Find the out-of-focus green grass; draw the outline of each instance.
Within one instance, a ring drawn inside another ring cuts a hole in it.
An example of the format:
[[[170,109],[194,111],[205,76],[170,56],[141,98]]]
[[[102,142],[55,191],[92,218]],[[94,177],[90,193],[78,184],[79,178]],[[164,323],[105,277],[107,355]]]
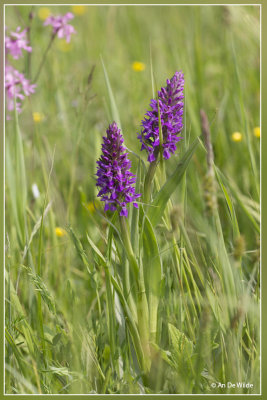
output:
[[[100,249],[105,252],[106,222],[94,211],[93,200],[97,206],[95,182],[96,160],[101,152],[101,139],[112,117],[100,55],[104,62],[119,112],[126,145],[145,159],[136,136],[152,95],[150,63],[152,59],[156,85],[158,89],[178,70],[182,69],[185,75],[185,137],[175,157],[166,162],[166,173],[170,176],[186,144],[201,134],[199,111],[204,108],[209,118],[216,165],[221,172],[231,200],[234,205],[240,232],[245,240],[245,251],[242,255],[242,279],[247,285],[254,270],[250,295],[253,300],[246,316],[243,343],[228,331],[222,332],[214,322],[209,333],[214,352],[202,367],[217,380],[237,376],[229,363],[231,345],[246,354],[240,358],[240,371],[254,379],[254,393],[259,393],[258,302],[259,275],[255,266],[258,261],[259,235],[255,225],[259,223],[259,168],[260,160],[259,139],[254,136],[253,129],[260,124],[259,45],[259,7],[119,6],[87,6],[84,15],[76,15],[73,21],[77,34],[73,36],[69,45],[56,38],[37,83],[36,93],[24,102],[23,111],[19,118],[25,161],[27,202],[25,218],[25,235],[29,237],[42,212],[47,186],[49,182],[46,206],[51,201],[51,208],[45,217],[41,242],[38,230],[32,240],[30,250],[23,259],[24,242],[20,242],[12,206],[12,196],[19,205],[21,193],[18,188],[14,194],[15,181],[6,180],[6,232],[8,239],[6,262],[6,314],[8,331],[6,393],[40,392],[47,393],[85,393],[102,390],[107,393],[139,392],[138,378],[133,374],[126,344],[122,342],[123,371],[120,377],[109,374],[109,348],[106,335],[105,294],[104,272],[99,269],[88,247],[86,232],[97,242]],[[206,172],[205,151],[200,148],[194,156],[187,172],[185,201],[187,234],[196,254],[198,265],[205,277],[212,268],[216,269],[216,260],[208,255],[209,247],[216,246],[204,214],[203,180]],[[170,346],[165,324],[173,323],[197,345],[206,309],[203,304],[192,322],[192,330],[171,270],[166,267],[165,294],[161,306],[166,319],[162,335],[162,346]],[[38,15],[41,7],[6,6],[6,26],[13,30],[19,25],[26,28],[31,8],[34,14],[31,27],[32,48],[31,77],[35,75],[42,55],[48,43],[52,27],[44,27]],[[95,266],[95,276],[100,298],[97,302],[94,286],[68,235],[57,236],[55,227],[65,229],[70,223],[86,250],[91,264]],[[231,257],[236,247],[233,226],[224,196],[218,185],[219,211],[227,253]],[[41,264],[42,287],[44,336],[46,351],[43,356],[36,295],[36,278],[38,259]],[[157,390],[182,393],[195,389],[192,383],[176,385],[175,377]],[[6,123],[6,137],[10,144],[11,164],[15,161],[14,119]],[[170,263],[168,236],[162,233],[162,246],[166,266]],[[194,270],[190,286],[182,301],[193,302],[189,295],[199,283]],[[179,188],[173,195],[173,204],[183,204],[183,191]],[[13,66],[27,72],[26,55]],[[53,14],[66,13],[71,7],[49,7]],[[131,66],[136,60],[145,63],[144,71],[135,71]],[[44,113],[44,119],[39,123],[33,123],[32,112]],[[41,198],[34,200],[31,189],[33,183],[38,185]],[[230,136],[237,131],[242,133],[242,141],[234,142]],[[220,297],[214,277],[209,290]],[[94,382],[94,369],[99,373],[99,385]],[[88,85],[88,76],[95,65],[92,82]],[[131,156],[134,171],[137,167],[137,157]],[[203,384],[201,391],[210,393],[210,386]],[[217,368],[214,372],[212,366],[218,358]],[[207,289],[200,286],[205,295]]]

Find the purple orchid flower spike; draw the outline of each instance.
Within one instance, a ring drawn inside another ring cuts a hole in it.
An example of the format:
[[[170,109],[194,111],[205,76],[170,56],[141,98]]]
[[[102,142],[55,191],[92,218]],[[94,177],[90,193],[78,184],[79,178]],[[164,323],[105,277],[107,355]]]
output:
[[[120,216],[128,217],[127,203],[133,202],[134,207],[139,207],[135,200],[142,195],[140,194],[136,194],[134,185],[136,181],[136,176],[130,172],[131,163],[127,156],[126,149],[123,145],[124,140],[119,128],[115,122],[113,122],[106,131],[107,136],[103,137],[102,154],[100,158],[97,162],[97,181],[96,185],[100,188],[98,195],[105,204],[105,211],[110,210],[114,212],[117,208],[120,212]]]
[[[150,103],[151,111],[149,111],[144,115],[148,116],[142,121],[142,127],[141,134],[137,136],[142,144],[141,150],[146,150],[148,154],[148,160],[150,163],[156,160],[159,153],[160,147],[158,112],[158,103],[160,113],[163,138],[163,155],[164,159],[169,159],[172,153],[176,152],[176,144],[183,138],[179,135],[183,127],[182,119],[183,115],[184,99],[183,91],[184,87],[184,76],[181,70],[175,73],[173,77],[169,80],[166,81],[167,85],[158,92],[158,102],[156,99],[152,99]]]

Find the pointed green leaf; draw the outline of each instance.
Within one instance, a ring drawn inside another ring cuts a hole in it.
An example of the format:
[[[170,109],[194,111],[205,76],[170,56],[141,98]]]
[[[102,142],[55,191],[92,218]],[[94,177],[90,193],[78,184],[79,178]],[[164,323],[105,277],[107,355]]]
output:
[[[87,233],[87,239],[89,244],[92,248],[95,253],[96,253],[99,258],[103,263],[104,265],[106,264],[106,260],[105,258],[101,252],[98,248],[90,238]]]
[[[144,271],[146,283],[148,286],[148,291],[152,291],[155,294],[159,295],[160,283],[162,279],[162,268],[158,245],[154,231],[152,225],[147,216],[144,217],[143,238],[143,244],[144,258],[143,262],[144,266]]]
[[[222,181],[221,177],[220,176],[220,172],[218,168],[216,167],[215,166],[215,171],[217,179],[223,192],[227,205],[231,220],[232,220],[233,225],[233,229],[235,237],[238,237],[240,234],[239,228],[238,224],[234,207],[231,199],[225,186]]]
[[[162,276],[163,276],[162,271],[161,257],[160,257],[158,244],[156,238],[152,225],[147,216],[144,216],[143,233],[143,266],[145,279],[146,289],[148,295],[149,313],[149,325],[151,340],[156,340],[157,324],[157,314],[161,288]]]

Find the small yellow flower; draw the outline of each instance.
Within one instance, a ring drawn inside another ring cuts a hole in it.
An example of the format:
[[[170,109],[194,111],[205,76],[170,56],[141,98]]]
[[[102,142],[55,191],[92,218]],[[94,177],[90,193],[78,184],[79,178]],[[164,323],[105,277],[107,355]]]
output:
[[[86,209],[87,207],[88,211],[92,213],[95,212],[95,206],[93,202],[88,202],[86,205]]]
[[[232,139],[232,141],[237,142],[243,141],[242,140],[243,137],[242,133],[238,132],[234,132],[231,137]]]
[[[59,50],[63,52],[67,52],[71,50],[73,47],[71,43],[67,43],[65,39],[62,39],[57,41],[57,46]]]
[[[41,7],[38,11],[38,15],[39,19],[44,20],[46,20],[51,14],[51,10],[49,8],[45,7]]]
[[[39,112],[33,112],[32,117],[33,115],[33,120],[35,123],[39,123],[43,121],[44,119],[44,114]]]
[[[135,71],[139,72],[145,70],[146,66],[143,62],[140,62],[136,61],[132,63],[132,69]]]
[[[261,134],[260,131],[260,127],[255,127],[253,131],[255,137],[260,138]]]
[[[75,5],[71,7],[72,10],[74,14],[79,16],[85,14],[87,11],[87,7],[80,5]]]
[[[56,236],[61,237],[65,236],[66,234],[66,232],[63,228],[57,227],[56,226],[55,231]]]

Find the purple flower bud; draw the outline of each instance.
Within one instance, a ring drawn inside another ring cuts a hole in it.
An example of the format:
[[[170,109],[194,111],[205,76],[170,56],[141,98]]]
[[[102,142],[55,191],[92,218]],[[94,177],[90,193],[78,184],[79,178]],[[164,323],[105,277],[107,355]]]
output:
[[[106,131],[107,136],[103,137],[102,154],[100,158],[97,162],[97,180],[96,184],[100,189],[97,197],[101,197],[101,201],[105,201],[105,211],[109,210],[114,211],[118,208],[120,211],[120,216],[128,217],[128,211],[125,204],[135,201],[142,194],[136,194],[135,191],[134,185],[136,181],[136,176],[130,172],[131,163],[127,156],[126,149],[123,145],[123,138],[117,125],[114,121]],[[133,202],[133,206],[138,207],[137,203]]]
[[[158,100],[152,99],[150,103],[151,111],[148,111],[145,118],[142,122],[142,127],[141,134],[137,136],[142,144],[141,150],[146,150],[148,154],[148,161],[152,162],[156,160],[160,149],[159,126],[158,117],[158,102],[160,111],[163,141],[163,156],[165,159],[169,159],[172,153],[176,152],[176,144],[183,138],[179,135],[183,127],[182,119],[183,115],[184,97],[183,93],[184,85],[184,76],[181,70],[175,73],[173,77],[169,80],[166,81],[167,85],[158,92]]]

